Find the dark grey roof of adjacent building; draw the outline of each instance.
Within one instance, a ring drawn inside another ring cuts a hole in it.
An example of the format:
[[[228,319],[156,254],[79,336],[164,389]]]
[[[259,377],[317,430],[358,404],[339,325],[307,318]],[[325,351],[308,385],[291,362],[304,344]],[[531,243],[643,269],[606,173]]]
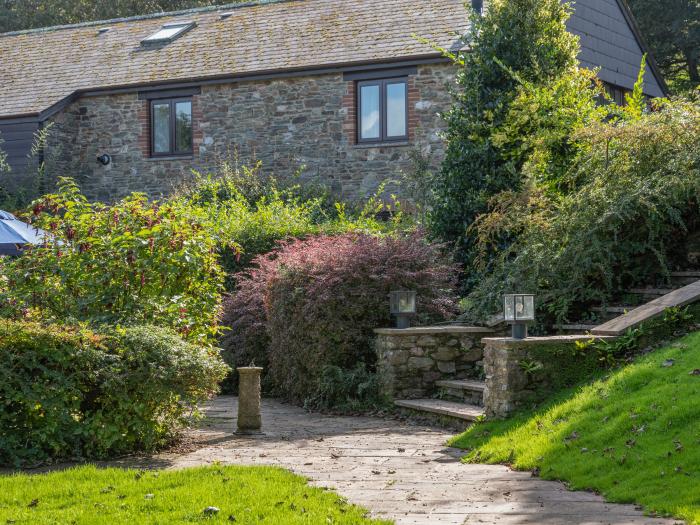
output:
[[[437,57],[439,53],[414,37],[419,35],[445,48],[455,48],[468,28],[468,16],[463,0],[262,0],[257,2],[26,31],[0,35],[0,118],[43,115],[77,93],[109,89],[224,78],[242,78],[269,73],[289,72]],[[633,84],[642,54],[640,43],[626,19],[619,0],[579,0],[569,26],[582,38],[581,60],[585,66],[601,67],[600,78],[626,88]],[[161,28],[164,24],[183,21],[195,22],[195,27],[167,45],[143,47],[141,41]],[[663,94],[661,83],[650,72],[647,92],[654,97]]]
[[[630,89],[634,84],[638,75],[643,54],[647,49],[625,0],[573,0],[574,12],[568,24],[569,30],[581,37],[581,51],[579,57],[582,65],[591,69],[600,68],[598,75],[601,79],[611,84]],[[665,96],[666,87],[651,56],[648,65],[644,89],[647,94],[654,97]]]

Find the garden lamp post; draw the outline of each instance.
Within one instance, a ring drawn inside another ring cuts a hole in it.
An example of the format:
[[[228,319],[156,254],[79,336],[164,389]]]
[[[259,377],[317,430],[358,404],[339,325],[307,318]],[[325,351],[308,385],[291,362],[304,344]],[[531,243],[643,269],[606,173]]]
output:
[[[527,323],[534,321],[535,316],[534,299],[534,295],[530,294],[506,294],[504,297],[504,317],[505,321],[512,325],[512,339],[523,339],[527,338]]]
[[[390,313],[396,317],[396,327],[400,329],[405,329],[410,327],[410,318],[416,315],[416,291],[393,291],[389,293],[390,303]]]

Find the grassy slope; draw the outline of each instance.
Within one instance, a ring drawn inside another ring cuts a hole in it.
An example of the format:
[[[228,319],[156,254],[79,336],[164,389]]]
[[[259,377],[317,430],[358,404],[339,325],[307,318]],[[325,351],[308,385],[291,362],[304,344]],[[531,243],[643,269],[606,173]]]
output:
[[[365,518],[363,509],[349,505],[336,495],[321,489],[309,487],[304,479],[283,470],[269,467],[213,467],[171,471],[155,471],[141,472],[119,469],[99,469],[89,466],[43,475],[17,475],[0,477],[0,523],[31,524],[124,524],[135,525],[204,522],[208,523],[329,524],[365,524],[382,523]],[[219,507],[220,512],[211,518],[205,517],[202,511],[209,506]]]
[[[564,392],[536,412],[524,413],[505,421],[489,422],[474,426],[453,440],[452,445],[471,450],[465,461],[510,464],[515,468],[526,470],[539,468],[541,478],[566,480],[572,489],[593,489],[605,495],[610,501],[640,503],[649,511],[684,518],[692,524],[700,524],[700,376],[689,373],[700,366],[700,332],[695,332],[662,349],[654,352],[594,383]],[[672,367],[661,366],[667,358],[676,360]]]

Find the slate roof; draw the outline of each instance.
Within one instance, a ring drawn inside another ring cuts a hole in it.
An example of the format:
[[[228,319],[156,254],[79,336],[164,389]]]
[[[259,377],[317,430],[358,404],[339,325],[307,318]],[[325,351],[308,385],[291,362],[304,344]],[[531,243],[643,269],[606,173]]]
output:
[[[468,29],[468,16],[464,0],[260,0],[256,3],[232,5],[12,33],[0,34],[0,118],[39,115],[77,92],[104,89],[303,70],[440,56],[431,47],[418,41],[413,35],[419,35],[443,47],[454,49]],[[605,81],[628,88],[634,84],[642,54],[642,44],[624,0],[575,0],[575,8],[568,27],[581,37],[581,63],[587,67],[600,67],[599,76]],[[197,26],[168,45],[144,48],[140,42],[166,24],[180,21],[193,21]],[[647,76],[646,92],[653,96],[663,96],[663,83],[653,66]]]
[[[598,75],[600,79],[609,83],[630,89],[634,84],[638,75],[642,57],[646,49],[631,12],[625,0],[573,0],[574,11],[568,22],[568,29],[580,37],[581,50],[579,60],[582,66],[593,69],[600,68]],[[654,98],[664,96],[666,87],[651,56],[645,77],[644,92]]]
[[[282,0],[186,11],[175,14],[134,18],[0,35],[0,117],[37,114],[80,90],[154,83],[341,65],[407,58],[437,56],[435,51],[411,36],[416,33],[449,49],[466,30],[467,16],[462,0]],[[166,23],[185,20],[195,22],[197,26],[170,44],[152,49],[141,47],[141,40],[154,33]],[[109,31],[98,35],[98,28],[109,27]],[[223,20],[223,12],[232,14]]]

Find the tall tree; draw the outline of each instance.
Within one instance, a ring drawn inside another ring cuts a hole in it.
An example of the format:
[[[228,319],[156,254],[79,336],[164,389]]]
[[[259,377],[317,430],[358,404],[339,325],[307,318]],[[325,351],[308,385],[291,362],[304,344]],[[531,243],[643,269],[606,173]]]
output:
[[[446,134],[447,146],[446,155],[440,172],[435,178],[428,224],[434,236],[457,245],[460,258],[468,267],[474,259],[474,234],[468,230],[477,216],[487,211],[490,198],[504,190],[517,189],[520,183],[520,168],[525,160],[499,146],[496,132],[503,124],[520,82],[545,83],[577,67],[578,38],[567,31],[566,22],[570,14],[570,6],[558,0],[493,0],[483,16],[472,16],[472,30],[467,42],[469,51],[462,52],[455,59],[459,66],[452,109],[446,114],[447,129]]]
[[[679,92],[700,86],[700,0],[628,0],[642,33],[673,92]]]

